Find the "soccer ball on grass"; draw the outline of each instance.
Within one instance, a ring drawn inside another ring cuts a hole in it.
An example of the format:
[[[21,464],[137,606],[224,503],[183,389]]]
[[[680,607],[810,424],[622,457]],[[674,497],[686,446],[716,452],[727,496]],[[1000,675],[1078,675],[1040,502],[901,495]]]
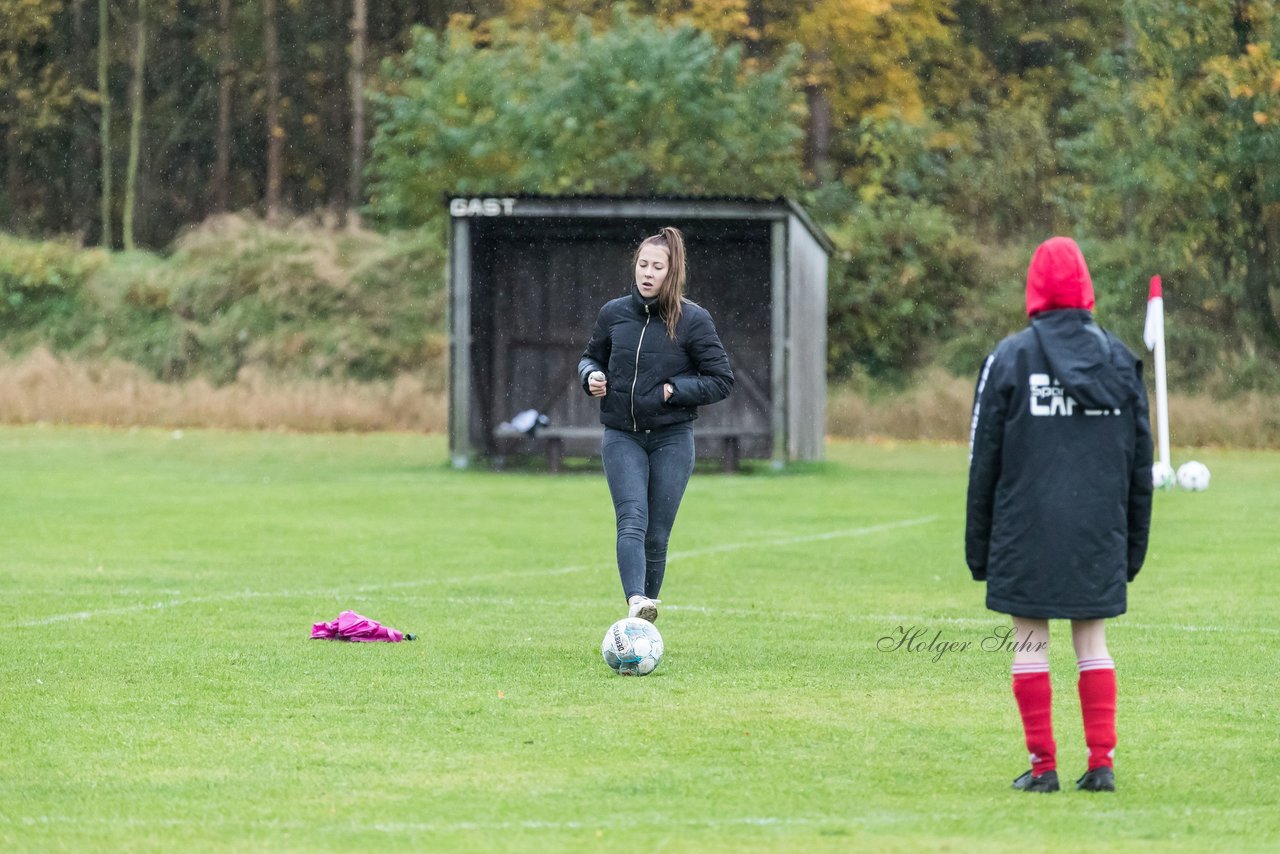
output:
[[[1210,477],[1209,468],[1198,461],[1188,461],[1178,468],[1176,476],[1178,484],[1184,489],[1192,491],[1202,491],[1208,488]]]
[[[612,624],[604,636],[601,649],[604,660],[617,674],[629,676],[643,676],[652,672],[658,665],[664,653],[663,639],[654,625],[644,619],[629,617]]]

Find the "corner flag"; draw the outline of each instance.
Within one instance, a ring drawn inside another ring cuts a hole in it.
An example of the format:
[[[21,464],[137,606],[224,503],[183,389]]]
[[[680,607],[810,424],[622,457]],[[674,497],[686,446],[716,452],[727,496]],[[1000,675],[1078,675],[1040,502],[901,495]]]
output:
[[[1171,471],[1169,440],[1167,386],[1165,358],[1164,316],[1161,277],[1157,275],[1151,277],[1147,311],[1143,335],[1144,344],[1154,353],[1154,375],[1155,379],[1158,449],[1157,466],[1162,465]]]

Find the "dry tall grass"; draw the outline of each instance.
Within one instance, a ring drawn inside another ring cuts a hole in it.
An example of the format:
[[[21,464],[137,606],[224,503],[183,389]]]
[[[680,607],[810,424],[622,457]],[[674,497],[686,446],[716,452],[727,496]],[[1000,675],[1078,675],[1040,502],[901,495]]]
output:
[[[175,384],[158,382],[131,364],[115,361],[94,365],[63,359],[39,348],[20,361],[0,361],[0,423],[50,423],[125,426],[206,427],[233,429],[278,429],[302,431],[443,431],[448,423],[446,394],[427,387],[420,379],[405,374],[388,383],[361,383],[317,380],[280,382],[246,368],[233,383],[218,388],[201,379]]]
[[[925,375],[915,386],[896,395],[870,397],[848,389],[832,388],[828,400],[827,432],[831,435],[852,438],[922,439],[967,442],[974,382],[936,370]],[[1236,395],[1225,400],[1206,395],[1169,395],[1170,442],[1182,447],[1219,446],[1245,448],[1280,448],[1280,398],[1256,393]],[[1156,427],[1152,410],[1153,433]]]
[[[175,384],[158,382],[134,366],[120,361],[92,364],[62,359],[40,348],[19,361],[0,360],[0,423],[54,423],[116,426],[207,427],[230,429],[280,429],[304,432],[355,431],[443,432],[447,426],[447,394],[407,374],[385,384],[314,380],[281,382],[246,368],[234,383],[217,388],[202,379]],[[925,375],[917,385],[898,394],[869,396],[846,388],[833,388],[829,394],[827,432],[833,436],[862,439],[883,438],[967,442],[973,389],[970,382],[936,370]],[[1178,447],[1219,446],[1247,448],[1280,448],[1280,398],[1251,393],[1223,401],[1206,395],[1172,395],[1170,401],[1171,442]]]
[[[898,394],[872,397],[847,388],[833,388],[829,391],[827,405],[827,432],[831,435],[849,438],[883,438],[955,441],[967,440],[973,389],[971,385],[942,371],[930,371],[914,386]]]

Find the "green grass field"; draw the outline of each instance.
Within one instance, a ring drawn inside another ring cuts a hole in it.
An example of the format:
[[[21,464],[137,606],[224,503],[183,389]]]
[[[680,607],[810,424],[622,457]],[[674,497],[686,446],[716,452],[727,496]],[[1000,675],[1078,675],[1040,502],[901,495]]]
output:
[[[1280,844],[1275,673],[1280,453],[1196,451],[1214,472],[1209,492],[1158,494],[1148,563],[1108,636],[1121,681],[1116,795],[1020,795],[1007,785],[1027,764],[1009,684],[1009,654],[979,648],[1004,619],[984,610],[983,587],[970,581],[961,556],[966,449],[954,445],[831,443],[828,463],[729,476],[697,473],[675,529],[660,621],[668,656],[650,678],[614,677],[597,651],[605,628],[624,612],[613,563],[612,510],[602,476],[449,470],[441,437],[92,430],[30,427],[0,429],[0,570],[4,689],[0,699],[0,844],[6,850],[541,850],[798,851],[1275,850]],[[1055,623],[1053,664],[1059,767],[1073,781],[1085,758],[1067,626]],[[414,643],[360,645],[308,640],[310,625],[347,607],[422,637]],[[971,647],[938,653],[876,648],[901,629]]]

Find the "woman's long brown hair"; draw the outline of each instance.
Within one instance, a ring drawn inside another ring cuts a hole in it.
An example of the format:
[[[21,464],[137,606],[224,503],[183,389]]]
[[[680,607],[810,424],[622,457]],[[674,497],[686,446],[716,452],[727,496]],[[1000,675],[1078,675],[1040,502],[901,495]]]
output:
[[[658,305],[666,326],[668,335],[673,341],[676,336],[676,330],[681,314],[687,278],[684,241],[681,232],[673,227],[663,227],[658,234],[644,239],[634,253],[632,264],[633,275],[641,250],[647,245],[653,245],[665,248],[669,255],[668,275],[658,296]]]

